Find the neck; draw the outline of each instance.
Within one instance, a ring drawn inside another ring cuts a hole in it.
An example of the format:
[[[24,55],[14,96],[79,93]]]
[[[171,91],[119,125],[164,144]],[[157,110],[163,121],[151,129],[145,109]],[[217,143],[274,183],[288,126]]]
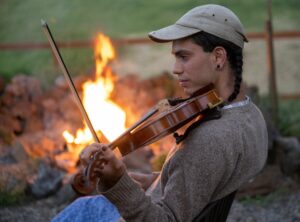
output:
[[[232,93],[234,89],[234,78],[232,74],[231,74],[228,69],[227,72],[223,72],[220,76],[220,79],[216,82],[215,87],[216,85],[216,90],[219,96],[223,98],[226,101]],[[236,102],[246,99],[245,98],[245,86],[243,82],[242,82],[240,87],[240,91],[236,98],[232,101],[229,103]]]
[[[216,88],[217,91],[220,97],[222,97],[226,102],[227,100],[232,93],[234,88],[232,84],[232,87],[224,87],[220,86]],[[230,103],[241,101],[245,99],[245,87],[244,83],[241,83],[239,94],[237,96],[233,101],[229,102]]]
[[[241,84],[240,91],[236,98],[233,102],[235,102],[239,101],[244,100],[246,96],[245,89],[245,84],[242,82]]]

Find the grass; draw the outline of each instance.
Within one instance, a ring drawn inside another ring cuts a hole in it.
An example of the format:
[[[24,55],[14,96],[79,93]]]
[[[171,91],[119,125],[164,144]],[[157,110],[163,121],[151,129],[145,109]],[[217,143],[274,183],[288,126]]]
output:
[[[279,99],[278,104],[278,120],[277,127],[282,136],[290,136],[299,137],[300,135],[300,100],[296,99],[292,99],[288,100]],[[260,101],[259,106],[263,109],[265,113],[269,113],[271,116],[271,103],[269,98],[265,96],[263,96]]]
[[[64,42],[80,40],[92,40],[98,32],[103,32],[113,38],[137,36],[145,36],[148,32],[172,23],[188,10],[198,5],[207,4],[207,0],[188,0],[184,1],[178,0],[121,0],[117,1],[105,0],[87,0],[83,1],[77,0],[68,1],[56,0],[47,1],[43,0],[0,0],[0,44],[7,43],[46,42],[46,38],[41,28],[40,21],[41,17],[47,21],[56,40]],[[21,51],[0,51],[0,76],[8,81],[13,76],[21,73],[34,76],[40,80],[43,87],[51,85],[57,76],[62,75],[59,67],[54,65],[54,59],[49,49],[43,50]],[[239,16],[244,25],[247,32],[254,31],[263,31],[265,18],[267,18],[266,1],[262,0],[215,0],[214,3],[221,4],[230,8]],[[273,18],[275,30],[289,30],[298,29],[300,4],[300,0],[273,0]],[[62,56],[71,74],[75,75],[90,73],[94,66],[93,49],[85,48],[83,49],[61,49]],[[280,119],[279,128],[286,135],[300,135],[299,116],[300,105],[298,101],[280,101]],[[126,55],[126,49],[120,52]]]
[[[11,205],[15,205],[21,203],[25,198],[25,194],[23,192],[9,193],[4,192],[0,192],[0,207],[6,207]]]
[[[289,194],[289,192],[287,188],[281,187],[283,188],[279,188],[273,192],[265,196],[259,195],[253,197],[247,196],[239,200],[242,204],[247,205],[253,205],[266,206],[278,199],[288,194]]]
[[[300,100],[294,100],[296,99],[292,100],[280,101],[279,108],[279,131],[283,134],[281,135],[289,136],[293,136],[300,137],[300,111],[299,113],[300,107]]]
[[[196,1],[192,0],[183,1],[177,0],[125,0],[119,1],[99,0],[87,0],[83,1],[77,0],[68,1],[54,0],[49,1],[43,0],[28,0],[24,1],[14,0],[0,0],[1,5],[0,10],[0,43],[47,42],[40,26],[41,17],[47,21],[54,35],[56,41],[62,41],[89,40],[93,39],[98,32],[103,32],[112,37],[145,36],[150,31],[172,23],[188,10],[195,6],[208,3],[204,0],[200,0]],[[50,50],[41,50],[39,51],[0,51],[0,75],[7,80],[18,73],[22,73],[35,76],[42,80],[51,82],[59,72],[56,67],[53,67],[53,60]],[[258,0],[242,0],[238,1],[232,0],[217,0],[213,2],[230,7],[241,19],[247,31],[262,31],[266,17],[266,1]],[[300,1],[296,0],[273,0],[273,8],[274,26],[275,30],[296,29],[298,28]],[[67,65],[73,75],[78,75],[82,71],[86,71],[93,66],[92,52],[88,49],[78,49],[74,50],[64,49],[62,52]]]

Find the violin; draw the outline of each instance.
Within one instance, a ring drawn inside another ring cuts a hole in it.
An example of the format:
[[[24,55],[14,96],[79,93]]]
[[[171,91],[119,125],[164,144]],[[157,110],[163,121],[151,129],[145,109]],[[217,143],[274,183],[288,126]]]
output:
[[[204,110],[206,114],[211,110],[220,105],[223,101],[217,94],[212,85],[208,85],[200,90],[200,95],[187,99],[173,106],[170,105],[161,110],[154,108],[154,111],[150,111],[147,115],[131,127],[124,133],[107,146],[111,149],[118,148],[123,157],[141,147],[147,146],[172,133],[173,133],[188,123],[195,119],[199,120],[205,117]],[[97,168],[100,151],[96,151],[91,154],[85,169],[81,172],[74,175],[72,182],[72,186],[75,191],[80,194],[86,195],[93,192],[98,181],[98,178],[94,170]]]

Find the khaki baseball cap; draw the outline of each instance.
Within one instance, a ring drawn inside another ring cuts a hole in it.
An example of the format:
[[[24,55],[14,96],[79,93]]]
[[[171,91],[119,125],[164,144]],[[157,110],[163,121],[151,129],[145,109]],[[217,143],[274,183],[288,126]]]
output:
[[[199,32],[203,31],[221,38],[231,42],[240,47],[243,48],[244,42],[248,42],[248,41],[245,35],[243,26],[239,19],[232,11],[225,7],[219,5],[211,4],[200,6],[194,8],[189,11],[184,15],[174,24],[158,30],[157,31],[153,31],[148,34],[150,38],[154,41],[159,42],[167,42],[184,38]]]

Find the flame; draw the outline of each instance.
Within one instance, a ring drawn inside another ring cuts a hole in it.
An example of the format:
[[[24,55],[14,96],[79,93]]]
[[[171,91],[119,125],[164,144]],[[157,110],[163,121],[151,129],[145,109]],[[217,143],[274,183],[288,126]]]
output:
[[[88,115],[95,131],[100,131],[110,142],[117,138],[120,134],[126,130],[125,126],[126,116],[124,111],[116,104],[110,100],[110,96],[114,88],[114,76],[111,69],[108,65],[109,62],[115,58],[115,50],[109,38],[103,34],[99,34],[96,39],[95,44],[94,52],[96,68],[95,79],[94,81],[88,81],[83,84],[83,96],[82,101]],[[76,133],[76,137],[67,131],[63,131],[63,135],[68,144],[88,144],[93,142],[93,138],[89,129],[88,129],[86,125],[84,129],[79,129]],[[79,154],[82,150],[76,150],[75,153]]]

